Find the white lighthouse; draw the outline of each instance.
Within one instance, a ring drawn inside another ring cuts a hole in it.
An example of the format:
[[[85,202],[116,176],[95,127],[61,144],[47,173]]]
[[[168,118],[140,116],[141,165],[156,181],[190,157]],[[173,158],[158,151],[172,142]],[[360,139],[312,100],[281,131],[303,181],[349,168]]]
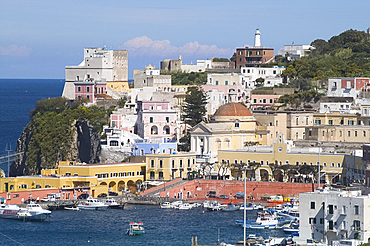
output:
[[[254,47],[261,47],[261,40],[260,33],[259,29],[256,29],[254,43]]]

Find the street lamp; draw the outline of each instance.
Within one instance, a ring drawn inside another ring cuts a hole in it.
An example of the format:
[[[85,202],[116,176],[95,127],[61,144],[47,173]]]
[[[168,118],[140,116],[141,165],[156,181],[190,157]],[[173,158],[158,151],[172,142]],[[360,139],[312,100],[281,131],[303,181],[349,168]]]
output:
[[[246,179],[247,169],[245,165],[244,170],[244,175],[245,173],[244,178],[244,208],[243,215],[244,219],[243,226],[243,232],[244,238],[243,245],[246,246]]]
[[[321,142],[318,142],[318,148],[319,146],[318,155],[318,189],[320,189],[320,177],[321,179],[320,170],[320,164],[321,166],[320,160],[321,144]]]

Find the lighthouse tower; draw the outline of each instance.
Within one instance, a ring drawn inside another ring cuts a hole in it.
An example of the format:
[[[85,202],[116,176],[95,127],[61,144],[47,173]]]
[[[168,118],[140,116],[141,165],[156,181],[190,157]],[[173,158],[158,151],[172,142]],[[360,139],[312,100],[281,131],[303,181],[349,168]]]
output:
[[[261,40],[260,33],[259,29],[256,29],[254,43],[254,47],[261,47]]]

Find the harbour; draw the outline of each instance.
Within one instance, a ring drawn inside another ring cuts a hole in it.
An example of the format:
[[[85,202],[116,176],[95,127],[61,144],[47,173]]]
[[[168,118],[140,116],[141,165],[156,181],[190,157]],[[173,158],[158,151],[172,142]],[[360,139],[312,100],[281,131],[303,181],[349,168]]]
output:
[[[220,211],[210,212],[205,211],[203,207],[187,210],[161,209],[160,206],[127,204],[124,209],[110,209],[99,211],[82,210],[78,211],[62,210],[53,211],[50,220],[46,222],[26,222],[2,219],[0,233],[2,235],[0,245],[29,245],[30,241],[34,245],[152,245],[191,245],[191,238],[196,236],[198,245],[216,245],[219,237],[220,242],[234,245],[239,241],[243,240],[243,228],[235,224],[234,219],[243,219],[243,210],[225,213]],[[145,234],[135,237],[131,237],[125,234],[131,221],[143,222],[145,226]],[[280,237],[287,236],[281,229],[259,230],[246,229],[248,234],[256,234],[265,238],[272,236]],[[247,211],[248,221],[256,218],[256,211]]]

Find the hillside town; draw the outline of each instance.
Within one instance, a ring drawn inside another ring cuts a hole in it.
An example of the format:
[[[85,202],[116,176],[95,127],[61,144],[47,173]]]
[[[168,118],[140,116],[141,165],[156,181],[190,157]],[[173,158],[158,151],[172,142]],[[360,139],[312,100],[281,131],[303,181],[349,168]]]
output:
[[[76,200],[84,193],[92,197],[121,196],[128,200],[151,200],[155,203],[176,200],[195,202],[210,200],[243,203],[243,199],[255,203],[274,206],[289,201],[299,201],[300,236],[296,238],[297,244],[333,245],[337,242],[344,245],[357,245],[368,242],[370,238],[370,213],[369,200],[370,170],[367,166],[370,162],[370,77],[330,77],[326,80],[318,80],[312,96],[303,102],[285,103],[284,98],[298,93],[296,88],[289,86],[291,78],[285,75],[287,67],[272,65],[278,55],[292,61],[308,55],[316,48],[311,45],[286,45],[277,52],[273,49],[262,45],[261,31],[257,29],[254,34],[254,45],[236,48],[234,61],[217,59],[197,60],[196,64],[184,64],[181,56],[160,61],[160,68],[148,63],[142,70],[133,70],[133,81],[129,81],[128,50],[111,50],[104,47],[83,49],[83,60],[77,65],[65,66],[65,81],[62,96],[71,101],[83,101],[85,107],[96,106],[108,108],[114,105],[108,124],[104,126],[100,138],[99,163],[87,163],[77,159],[61,159],[53,169],[43,169],[36,175],[5,177],[0,178],[0,196],[7,200],[7,204],[20,204],[31,198],[40,201],[44,199]],[[173,73],[190,74],[204,73],[206,80],[201,84],[173,84]],[[203,107],[204,113],[199,116],[191,111],[191,106]]]

